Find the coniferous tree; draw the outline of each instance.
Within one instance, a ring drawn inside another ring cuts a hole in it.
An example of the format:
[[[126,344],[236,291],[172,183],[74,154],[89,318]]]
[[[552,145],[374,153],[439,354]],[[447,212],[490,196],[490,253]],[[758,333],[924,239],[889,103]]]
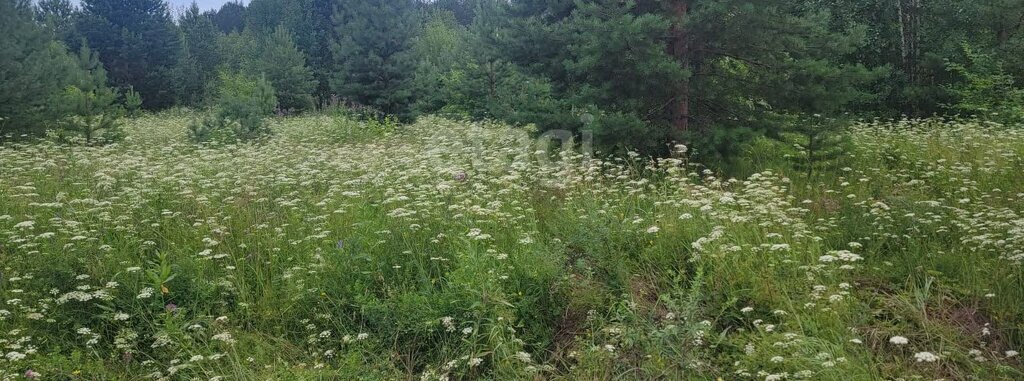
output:
[[[246,7],[241,2],[233,1],[224,4],[216,12],[210,12],[211,19],[221,32],[225,34],[236,33],[240,32],[244,29],[246,22]]]
[[[847,123],[841,119],[836,119],[818,115],[794,117],[778,137],[780,141],[790,144],[795,152],[786,155],[794,169],[804,174],[807,179],[813,178],[817,173],[827,170],[835,170],[839,166],[847,148],[849,141],[846,129]]]
[[[184,50],[179,67],[179,73],[181,77],[178,82],[180,87],[179,93],[184,104],[193,106],[200,105],[204,100],[208,91],[209,84],[216,78],[216,69],[220,62],[220,54],[217,43],[220,33],[208,15],[200,13],[198,6],[194,1],[180,19],[179,24],[183,38]]]
[[[331,53],[331,45],[333,30],[331,19],[333,8],[333,0],[253,0],[247,9],[246,30],[259,35],[273,34],[277,27],[282,26],[290,32],[296,46],[305,56],[309,67],[313,72],[316,82],[315,96],[323,100],[330,96],[330,77],[333,72]]]
[[[272,113],[277,102],[273,88],[264,77],[251,77],[241,73],[231,73],[223,70],[219,76],[217,92],[217,101],[214,109],[202,120],[194,121],[189,127],[189,135],[194,141],[227,143],[257,139],[270,135],[271,131],[265,118]]]
[[[336,38],[332,46],[336,73],[331,80],[331,88],[339,96],[349,101],[374,108],[387,114],[407,116],[412,97],[410,79],[414,69],[414,62],[409,51],[412,40],[419,28],[417,2],[413,0],[359,0],[338,3],[333,18]]]
[[[569,116],[565,103],[557,99],[556,83],[546,76],[534,73],[510,61],[505,54],[504,43],[515,38],[509,34],[508,5],[497,1],[480,1],[473,9],[474,18],[469,25],[463,25],[454,14],[445,10],[433,11],[415,41],[412,52],[416,62],[416,70],[413,83],[416,95],[415,111],[419,113],[438,111],[471,117],[503,120],[516,125],[533,124],[541,130],[567,127]]]
[[[442,11],[431,14],[419,33],[411,49],[416,65],[412,83],[413,89],[417,95],[413,108],[415,113],[422,114],[439,111],[452,102],[452,92],[446,86],[450,84],[458,71],[474,58],[470,50],[470,32],[464,27],[458,24],[456,17],[451,13]]]
[[[168,107],[174,104],[176,99],[176,90],[174,70],[183,52],[178,31],[171,19],[166,3],[162,0],[134,0],[130,2],[119,0],[82,0],[83,11],[76,23],[76,32],[85,38],[90,46],[99,52],[100,58],[107,70],[112,84],[120,88],[133,88],[141,94],[145,107],[152,109]]]
[[[565,65],[571,86],[568,94],[578,106],[598,108],[590,113],[596,117],[591,126],[598,145],[637,149],[647,153],[654,152],[665,146],[671,135],[668,124],[672,116],[672,104],[690,74],[666,46],[661,37],[671,34],[671,21],[662,15],[637,9],[635,4],[612,0],[582,4],[567,21],[570,32],[569,56]],[[647,124],[647,133],[637,133],[637,127]]]
[[[307,67],[303,53],[296,47],[291,33],[283,26],[278,26],[273,32],[261,39],[259,53],[256,58],[246,70],[254,74],[262,74],[274,88],[279,108],[286,111],[302,111],[311,109],[314,105],[312,94],[316,86],[312,71]]]
[[[123,138],[123,133],[120,128],[120,120],[124,113],[124,109],[118,101],[118,93],[106,85],[106,73],[96,54],[86,46],[81,46],[77,62],[80,69],[69,85],[60,93],[52,97],[48,111],[54,117],[48,126],[54,136],[61,142],[74,142],[81,141],[87,144],[115,142]]]
[[[449,12],[460,25],[469,25],[473,20],[475,16],[475,10],[476,2],[472,0],[437,0],[429,3],[434,9]]]
[[[571,76],[569,94],[576,102],[595,104],[600,108],[630,114],[649,125],[653,135],[660,129],[670,129],[662,136],[685,139],[701,145],[705,154],[730,154],[751,136],[782,127],[787,112],[837,112],[845,105],[864,100],[863,84],[879,78],[880,73],[855,65],[844,65],[839,59],[863,43],[863,30],[852,28],[837,30],[827,28],[827,17],[797,1],[696,0],[665,2],[643,0],[636,2],[600,1],[583,4],[572,13],[568,66]]]
[[[46,123],[59,116],[47,110],[48,102],[70,85],[77,85],[88,78],[88,74],[82,72],[76,59],[70,55],[62,44],[53,40],[52,34],[34,22],[30,2],[15,0],[0,0],[0,79],[0,140],[25,134],[34,135],[43,134]]]
[[[68,43],[74,42],[80,38],[74,34],[74,22],[79,11],[71,1],[67,0],[41,0],[36,5],[36,18],[39,23],[43,25],[52,32],[56,40]]]

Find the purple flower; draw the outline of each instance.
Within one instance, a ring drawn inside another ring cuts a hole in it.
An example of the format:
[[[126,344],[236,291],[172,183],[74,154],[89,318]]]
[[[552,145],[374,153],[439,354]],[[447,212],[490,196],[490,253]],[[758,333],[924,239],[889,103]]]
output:
[[[467,178],[468,177],[466,173],[461,171],[459,172],[454,174],[453,178],[457,181],[465,181]]]
[[[24,374],[25,377],[29,379],[34,379],[38,378],[42,375],[41,374],[31,369],[28,369]]]
[[[172,313],[176,311],[178,307],[176,304],[172,303],[167,303],[169,304],[165,305],[165,311],[169,313]]]

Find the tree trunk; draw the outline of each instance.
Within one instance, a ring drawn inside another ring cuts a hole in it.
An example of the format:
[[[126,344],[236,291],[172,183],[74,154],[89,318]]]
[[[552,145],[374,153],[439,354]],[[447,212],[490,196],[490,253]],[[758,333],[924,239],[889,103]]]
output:
[[[683,69],[690,71],[691,67],[689,53],[689,44],[687,32],[684,25],[685,19],[687,15],[689,5],[687,0],[676,0],[673,9],[674,23],[671,32],[672,37],[671,41],[670,52],[679,62]],[[690,114],[690,82],[688,77],[682,81],[678,90],[673,111],[673,125],[676,130],[685,132],[689,130]]]
[[[918,67],[919,49],[919,38],[920,20],[921,0],[897,0],[896,4],[899,20],[899,25],[901,49],[901,69],[907,74],[909,79],[912,84],[918,83],[920,79]]]

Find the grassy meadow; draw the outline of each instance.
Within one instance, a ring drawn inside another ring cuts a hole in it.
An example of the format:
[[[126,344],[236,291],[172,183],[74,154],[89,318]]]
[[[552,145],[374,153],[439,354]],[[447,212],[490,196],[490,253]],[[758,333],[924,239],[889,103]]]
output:
[[[495,123],[460,122],[430,116],[407,126],[361,122],[325,115],[275,119],[272,137],[262,142],[200,146],[185,137],[192,114],[171,112],[129,119],[124,142],[98,147],[76,147],[44,143],[0,146],[0,379],[83,380],[611,380],[615,379],[770,380],[1020,380],[1024,371],[1018,351],[1024,344],[1024,131],[976,122],[931,120],[863,123],[854,127],[847,152],[833,168],[808,177],[785,160],[789,148],[764,139],[751,144],[737,164],[735,179],[690,161],[682,146],[674,157],[654,161],[640,157],[602,158],[541,151],[526,132]]]

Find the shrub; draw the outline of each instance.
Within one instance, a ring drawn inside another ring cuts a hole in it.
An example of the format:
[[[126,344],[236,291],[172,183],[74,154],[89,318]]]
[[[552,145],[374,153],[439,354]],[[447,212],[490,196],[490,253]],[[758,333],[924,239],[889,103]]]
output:
[[[669,129],[664,126],[658,126],[649,124],[634,114],[619,112],[603,112],[591,107],[592,112],[584,114],[583,121],[586,125],[583,129],[589,129],[593,132],[594,144],[599,149],[608,153],[621,154],[633,150],[644,155],[650,155],[664,152],[667,147],[664,143],[669,140]]]
[[[269,135],[271,132],[265,118],[272,113],[277,103],[273,88],[265,78],[261,77],[255,79],[238,74],[222,73],[220,80],[220,85],[217,104],[214,110],[201,120],[193,122],[190,126],[190,137],[196,142],[216,142],[227,143],[252,140]]]
[[[959,100],[954,104],[947,106],[950,110],[961,114],[978,117],[1002,123],[1019,123],[1024,121],[1024,109],[1021,105],[1024,101],[1024,91],[1016,86],[1014,76],[1006,72],[999,61],[991,55],[975,51],[970,46],[965,44],[962,48],[966,59],[966,63],[947,62],[947,69],[961,77],[962,83],[946,87]]]

